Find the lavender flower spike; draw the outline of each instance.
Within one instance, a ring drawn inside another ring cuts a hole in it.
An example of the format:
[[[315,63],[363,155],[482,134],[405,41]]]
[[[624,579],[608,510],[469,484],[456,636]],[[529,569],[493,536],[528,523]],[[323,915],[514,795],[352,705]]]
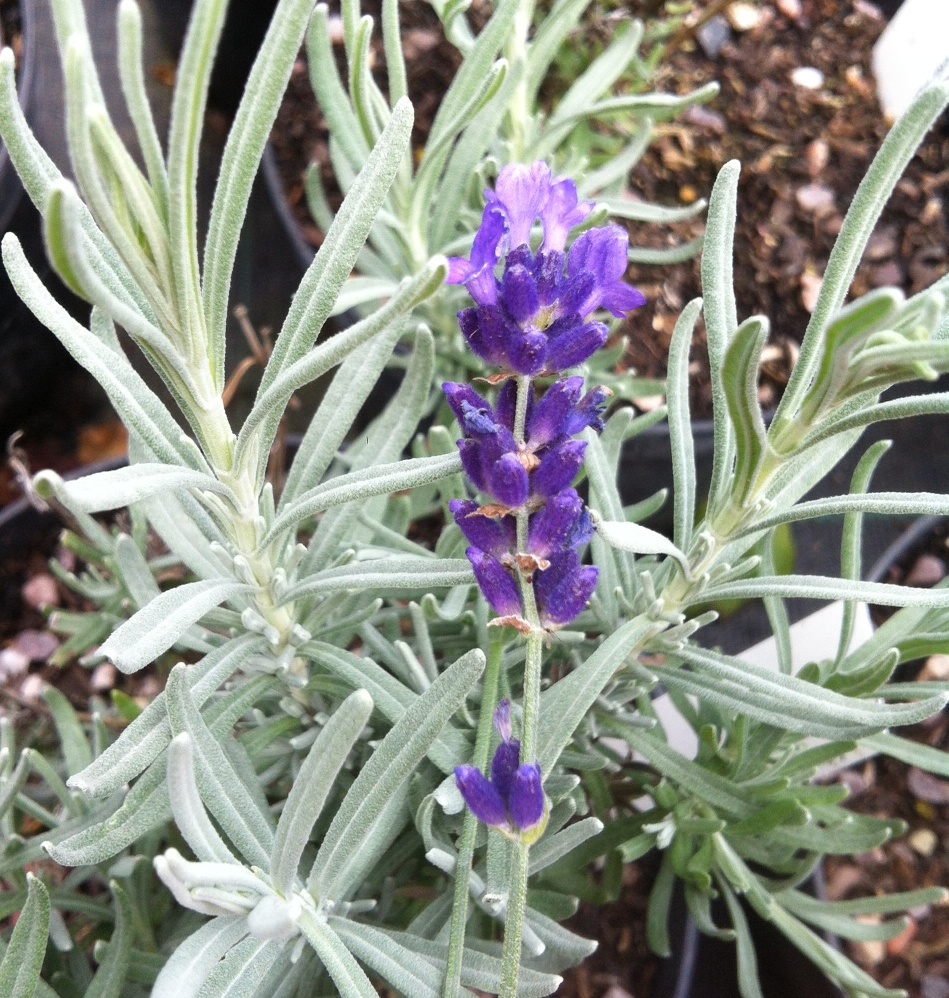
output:
[[[628,236],[618,225],[581,233],[568,252],[566,247],[571,230],[588,218],[593,203],[579,200],[574,183],[566,178],[553,179],[549,167],[539,160],[532,165],[512,164],[500,170],[494,191],[485,191],[486,204],[480,228],[474,239],[470,260],[451,258],[448,283],[464,284],[476,304],[458,314],[461,330],[471,350],[488,363],[515,374],[531,376],[562,371],[585,361],[606,342],[608,328],[592,316],[601,308],[619,317],[645,303],[643,295],[623,282],[627,264]],[[531,232],[538,221],[544,234],[536,253],[531,248]],[[497,263],[504,263],[500,277],[494,273]]]
[[[455,783],[472,813],[480,822],[497,829],[510,838],[531,844],[539,838],[546,825],[546,804],[543,791],[541,772],[538,764],[519,764],[520,742],[512,737],[509,700],[502,700],[495,711],[494,718],[495,727],[501,737],[501,742],[492,760],[490,780],[475,767],[468,765],[455,768]]]

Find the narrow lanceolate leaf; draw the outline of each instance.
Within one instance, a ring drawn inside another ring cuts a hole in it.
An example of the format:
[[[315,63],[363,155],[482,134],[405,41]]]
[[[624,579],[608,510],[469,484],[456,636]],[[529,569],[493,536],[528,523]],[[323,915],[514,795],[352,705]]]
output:
[[[574,732],[606,685],[631,654],[642,648],[646,641],[665,626],[642,617],[637,617],[625,623],[615,631],[576,669],[541,694],[541,718],[548,717],[551,721],[539,724],[538,747],[537,755],[543,772],[549,773],[570,741]]]
[[[318,920],[306,911],[301,921],[301,928],[331,978],[340,998],[378,998],[378,993],[352,954],[339,937],[324,921]]]
[[[33,874],[27,873],[27,900],[13,931],[10,942],[0,966],[0,994],[7,998],[32,998],[36,991],[46,950],[50,911],[49,895],[44,885]]]
[[[271,872],[274,886],[281,894],[287,895],[296,878],[299,862],[313,827],[335,783],[338,774],[373,710],[373,699],[362,689],[349,696],[332,715],[315,741],[295,778],[278,824],[273,848]]]
[[[307,272],[295,297],[262,378],[257,398],[261,398],[280,374],[309,350],[330,312],[337,293],[350,273],[376,216],[396,175],[410,138],[413,116],[411,103],[405,98],[393,110],[391,119],[346,198],[321,248]]]
[[[2,240],[3,260],[17,293],[42,323],[53,332],[67,350],[100,384],[125,424],[139,435],[160,461],[194,467],[194,452],[181,443],[181,430],[167,409],[129,364],[121,363],[112,349],[89,333],[53,298],[27,260],[16,236],[9,232]]]
[[[376,820],[388,801],[410,777],[448,721],[464,702],[471,687],[483,671],[485,660],[481,650],[474,650],[455,661],[405,713],[376,750],[349,790],[326,835],[309,877],[308,888],[317,896],[332,897],[351,886],[347,883],[347,864],[357,857],[365,838],[372,833]]]
[[[119,508],[169,491],[176,492],[191,489],[210,492],[227,497],[236,507],[237,501],[229,488],[210,475],[178,466],[158,464],[136,464],[128,467],[93,474],[70,481],[64,486],[76,508],[84,512],[92,513]],[[41,496],[47,497],[53,493],[49,479],[51,473],[42,471],[34,479],[34,484]]]
[[[736,598],[745,599],[774,594],[787,598],[807,598],[827,600],[854,599],[886,606],[919,606],[937,608],[949,606],[949,587],[925,590],[907,586],[818,576],[788,575],[754,578],[734,581],[711,586],[701,594],[703,601]]]
[[[460,459],[456,453],[432,457],[416,458],[370,467],[334,478],[305,492],[285,508],[275,520],[263,543],[268,543],[282,531],[331,507],[366,498],[435,483],[462,471]]]
[[[693,330],[702,306],[702,299],[693,299],[685,308],[676,323],[670,344],[668,366],[669,372],[667,394],[668,420],[673,471],[674,540],[679,550],[686,551],[690,548],[696,505],[696,472],[689,400],[689,354]]]
[[[300,597],[349,590],[364,590],[376,595],[381,591],[409,592],[473,584],[474,576],[467,559],[437,559],[408,556],[398,556],[352,563],[323,571],[291,587],[284,596],[285,602],[292,602]]]
[[[173,646],[188,628],[200,620],[207,612],[232,598],[253,591],[250,585],[225,579],[212,579],[185,584],[164,592],[123,624],[100,646],[99,654],[113,662],[122,672],[131,673],[142,668]]]
[[[818,737],[835,738],[855,738],[881,731],[888,726],[915,723],[938,710],[939,699],[905,704],[889,704],[844,696],[811,683],[711,651],[687,646],[676,653],[676,657],[690,665],[691,671],[662,669],[662,681],[674,689],[683,689],[741,713],[749,713],[766,723]]]
[[[223,960],[212,966],[200,991],[201,998],[252,998],[273,965],[280,956],[284,946],[284,941],[263,940],[250,936],[238,943],[226,953]],[[238,924],[243,923],[245,919],[238,919]]]
[[[597,515],[593,520],[596,531],[611,547],[628,552],[647,555],[668,555],[674,558],[688,577],[689,571],[689,562],[685,555],[677,548],[675,544],[663,535],[639,524],[623,521],[619,522],[603,520]]]
[[[116,920],[106,957],[100,965],[91,983],[85,993],[85,998],[122,998],[123,990],[130,961],[133,938],[132,910],[128,895],[117,882],[112,881],[109,886],[115,900]]]
[[[727,401],[722,372],[727,349],[737,325],[737,312],[733,288],[732,262],[739,163],[732,161],[724,166],[717,177],[710,200],[702,264],[702,284],[711,378],[714,425],[714,459],[712,487],[712,496],[722,495],[731,469],[734,445],[729,426]]]
[[[312,12],[312,0],[282,0],[272,15],[270,26],[258,52],[227,140],[216,185],[204,253],[202,295],[216,382],[220,388],[223,384],[224,334],[229,289],[239,235],[246,212],[252,184]]]
[[[138,775],[153,762],[172,738],[167,716],[166,692],[162,691],[122,733],[118,739],[84,769],[68,779],[68,785],[92,796],[101,797],[111,794]],[[261,636],[244,634],[226,643],[195,664],[186,667],[186,677],[194,704],[200,709],[209,698],[250,656],[263,650],[265,642]]]
[[[196,998],[211,968],[217,965],[230,949],[248,934],[245,918],[218,917],[204,924],[181,943],[171,956],[159,975],[152,989],[151,998]]]
[[[186,666],[178,665],[172,670],[166,687],[169,719],[175,735],[186,730],[193,740],[196,778],[204,802],[217,820],[225,833],[247,861],[265,870],[269,869],[274,836],[270,822],[260,810],[229,759],[219,740],[208,727],[195,705],[187,686]]]
[[[734,502],[742,504],[753,484],[754,476],[766,445],[766,431],[757,394],[759,360],[769,329],[768,320],[761,316],[753,316],[740,325],[726,351],[722,372],[728,409],[734,434],[736,457],[731,486]]]

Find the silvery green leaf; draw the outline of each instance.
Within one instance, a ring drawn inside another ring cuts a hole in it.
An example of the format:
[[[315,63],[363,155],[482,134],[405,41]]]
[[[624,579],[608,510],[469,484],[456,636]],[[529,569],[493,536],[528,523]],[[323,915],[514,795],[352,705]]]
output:
[[[442,133],[448,130],[457,119],[459,111],[479,88],[490,74],[492,65],[510,33],[520,4],[500,4],[494,11],[490,20],[480,32],[474,45],[466,54],[441,102],[429,135],[428,144],[439,140]]]
[[[448,949],[444,943],[432,941],[420,933],[420,925],[413,923],[411,932],[403,932],[347,921],[345,926],[348,937],[359,935],[367,941],[377,941],[380,946],[384,945],[380,936],[400,945],[394,952],[409,952],[413,961],[423,960],[443,974],[445,969]],[[461,971],[461,984],[491,993],[496,993],[500,990],[501,968],[500,956],[475,948],[476,942],[472,947],[464,949]],[[562,982],[560,977],[522,966],[519,971],[517,993],[520,998],[540,998],[553,993]],[[334,918],[334,925],[343,922]],[[434,902],[430,907],[437,906],[438,902]]]
[[[194,449],[183,446],[180,441],[181,430],[165,407],[130,366],[117,364],[116,354],[109,347],[93,336],[70,316],[52,297],[26,259],[16,237],[9,232],[2,241],[3,259],[16,291],[41,322],[54,333],[81,366],[87,370],[103,388],[118,413],[129,428],[139,434],[158,459],[166,463],[194,467]]]
[[[284,597],[285,602],[291,602],[305,596],[349,590],[366,590],[375,594],[387,591],[412,593],[475,583],[470,564],[466,559],[437,559],[407,556],[394,556],[352,563],[325,570],[290,587]]]
[[[644,248],[631,246],[627,254],[628,261],[633,264],[662,265],[669,265],[689,261],[696,257],[705,244],[706,235],[703,234],[685,243],[675,246],[660,249]]]
[[[12,821],[9,810],[16,800],[30,774],[29,758],[24,750],[12,771],[0,777],[0,817],[6,823]],[[12,834],[12,824],[10,824],[8,834]],[[12,761],[12,751],[10,755]]]
[[[123,672],[130,673],[141,669],[175,644],[191,626],[200,620],[211,609],[232,598],[252,591],[252,587],[244,583],[219,578],[186,583],[166,591],[137,612],[117,629],[99,648],[98,655],[111,661]]]
[[[550,969],[578,965],[595,951],[598,945],[596,940],[583,938],[532,907],[528,906],[525,912],[525,927],[534,933],[544,947],[543,955],[533,961],[542,969],[546,966]]]
[[[140,8],[135,0],[124,0],[119,4],[117,33],[119,53],[118,66],[122,90],[147,170],[149,181],[154,191],[159,208],[167,212],[168,184],[163,152],[148,97],[143,60],[142,31],[142,18]]]
[[[196,998],[212,968],[218,965],[225,955],[247,935],[246,919],[218,917],[206,923],[190,935],[177,947],[160,973],[151,993],[151,998]]]
[[[685,551],[690,548],[696,505],[696,474],[693,439],[689,406],[689,355],[693,330],[702,306],[702,299],[694,299],[685,307],[675,325],[669,349],[667,406],[673,473],[674,540],[679,549]]]
[[[665,224],[683,221],[701,213],[706,208],[706,201],[699,199],[687,206],[673,208],[639,201],[608,199],[599,200],[599,204],[606,207],[611,217],[632,221]]]
[[[261,940],[249,935],[232,947],[220,962],[212,966],[196,998],[252,998],[285,947],[284,941]],[[245,923],[245,919],[239,919],[239,924]]]
[[[742,506],[754,484],[754,477],[766,447],[766,431],[757,394],[760,354],[768,335],[769,323],[763,316],[753,316],[741,323],[727,347],[721,371],[733,434],[735,453],[735,462],[730,481],[731,501]]]
[[[728,480],[731,474],[735,443],[728,416],[728,401],[722,372],[728,347],[737,327],[736,306],[733,288],[732,263],[738,178],[740,167],[736,160],[724,165],[716,179],[710,199],[702,260],[702,286],[710,370],[714,426],[714,446],[713,473],[710,495],[711,503],[720,503],[728,493]]]
[[[675,652],[675,657],[689,664],[691,670],[667,669],[662,672],[663,683],[671,687],[700,693],[707,700],[742,713],[754,711],[754,719],[793,731],[825,738],[857,738],[880,731],[890,726],[916,723],[938,710],[942,702],[941,698],[903,704],[891,704],[845,696],[800,679],[698,647],[687,646]]]
[[[378,211],[382,206],[409,142],[413,117],[412,107],[406,98],[394,107],[390,121],[342,205],[321,248],[307,272],[294,299],[262,377],[256,400],[261,399],[280,375],[309,351],[331,309],[337,293],[350,273]]]
[[[45,689],[42,696],[52,716],[59,741],[59,747],[66,765],[67,776],[78,773],[91,763],[92,755],[88,741],[74,709],[66,697],[54,687],[50,686]]]
[[[602,440],[591,428],[583,434],[587,444],[585,455],[586,472],[590,482],[590,502],[608,519],[615,522],[624,519],[622,503],[616,485],[616,463],[609,460]],[[612,603],[614,589],[618,586],[627,594],[634,593],[636,586],[634,575],[634,559],[629,557],[627,549],[620,553],[604,552],[605,557],[598,556],[597,561],[605,575],[598,585],[598,591]],[[625,413],[613,417],[607,427],[609,431],[614,421],[625,417]]]
[[[136,607],[142,607],[160,594],[160,590],[154,574],[141,550],[131,536],[123,533],[116,538],[113,555],[116,571],[123,585],[131,597]]]
[[[653,122],[647,118],[638,122],[634,137],[618,155],[609,160],[597,169],[586,171],[583,176],[577,178],[578,193],[584,197],[596,196],[600,191],[611,188],[615,185],[624,185],[631,171],[642,158],[649,146],[653,135]],[[704,207],[706,203],[703,198],[698,202]],[[626,204],[629,202],[620,201],[619,204]]]
[[[539,727],[537,756],[543,772],[550,773],[562,752],[570,742],[574,732],[606,685],[631,654],[641,649],[647,640],[663,627],[641,616],[626,622],[613,632],[585,661],[566,676],[541,693],[541,723]],[[549,723],[542,722],[545,716],[553,720]]]
[[[399,285],[393,280],[384,278],[355,276],[348,279],[342,288],[335,302],[331,315],[339,315],[359,306],[388,299],[397,293]]]
[[[7,998],[32,998],[36,993],[47,945],[47,936],[50,914],[50,903],[47,889],[32,873],[26,872],[27,896],[26,903],[19,916],[0,966],[0,993]]]
[[[25,119],[17,96],[14,79],[14,56],[11,49],[9,56],[0,53],[0,131],[4,136],[5,145],[27,192],[37,209],[42,213],[53,184],[63,179],[59,169],[39,144]],[[147,314],[152,314],[147,302],[113,247],[98,228],[89,211],[84,205],[81,212],[83,227],[94,248],[101,267],[111,271],[139,307],[147,309]]]
[[[589,5],[589,0],[557,0],[537,26],[528,51],[527,94],[527,107],[536,105],[537,94],[551,64],[561,49],[570,32],[575,28],[584,12]]]
[[[219,739],[209,728],[196,707],[187,685],[186,666],[180,664],[171,671],[166,687],[168,716],[174,734],[186,731],[193,739],[196,779],[204,802],[217,820],[225,833],[247,862],[268,871],[274,839],[270,813],[264,814],[234,768]]]
[[[441,972],[425,960],[421,960],[408,948],[382,931],[345,919],[331,917],[330,925],[352,954],[400,993],[418,998],[439,998],[442,980]],[[468,996],[472,994],[467,988],[461,988],[461,994]]]
[[[56,862],[66,866],[95,865],[111,858],[160,824],[167,823],[171,816],[164,760],[156,759],[136,782],[119,808],[109,813],[116,804],[105,801],[101,810],[75,823],[60,825],[42,846]],[[247,712],[273,684],[271,677],[259,676],[219,697],[206,711],[210,730],[219,743],[229,736],[236,720]]]
[[[884,755],[894,758],[930,773],[949,778],[949,752],[884,732],[861,739],[860,744]]]
[[[949,81],[939,79],[924,87],[890,131],[864,177],[852,201],[826,267],[819,295],[806,330],[800,354],[774,419],[778,425],[793,417],[806,395],[822,353],[825,333],[831,319],[841,308],[868,240],[888,198],[920,143],[949,100]]]
[[[552,835],[548,834],[532,847],[530,854],[529,875],[532,876],[556,862],[584,842],[600,833],[605,826],[598,818],[589,817],[572,824]]]
[[[226,539],[223,533],[202,504],[194,497],[186,494],[166,495],[158,499],[143,500],[140,507],[154,530],[172,552],[199,578],[213,578],[221,574],[225,567],[209,545],[213,543],[226,547]]]
[[[320,376],[342,361],[356,348],[370,341],[392,323],[398,323],[418,304],[436,292],[442,285],[447,274],[447,261],[441,256],[431,258],[414,276],[403,281],[393,298],[366,318],[321,344],[284,368],[265,391],[259,393],[253,408],[238,436],[238,458],[254,442],[266,454],[287,403],[293,392]]]
[[[68,785],[94,797],[107,796],[138,775],[155,760],[171,739],[171,731],[167,717],[166,691],[162,690],[142,712],[101,755],[69,779]],[[244,634],[226,642],[195,664],[187,666],[185,674],[194,704],[200,708],[251,656],[265,650],[265,640],[257,635]]]
[[[601,519],[598,514],[592,518],[596,531],[612,547],[628,552],[649,555],[665,554],[674,558],[688,577],[689,571],[689,563],[687,557],[665,536],[640,524],[624,521],[609,521]]]
[[[741,531],[743,535],[774,527],[780,524],[815,518],[860,513],[872,513],[878,515],[913,516],[949,514],[949,497],[941,493],[918,492],[913,493],[891,492],[872,492],[829,497],[800,503],[787,510],[764,517]]]
[[[131,956],[131,946],[133,941],[132,906],[127,894],[114,879],[109,885],[115,904],[115,926],[110,939],[108,953],[105,959],[101,962],[91,983],[85,993],[85,998],[121,998],[126,984],[126,976]]]
[[[305,912],[300,926],[310,944],[331,977],[340,998],[378,998],[378,994],[359,964],[339,937],[327,923]]]
[[[417,698],[415,694],[369,657],[357,655],[324,642],[311,641],[300,650],[334,676],[339,677],[351,690],[365,689],[373,699],[376,709],[392,724],[397,723]],[[429,759],[445,774],[452,773],[455,766],[461,764],[470,752],[470,746],[459,731],[447,724],[428,750]],[[465,753],[458,752],[461,747]]]
[[[865,941],[885,941],[896,937],[905,931],[909,923],[906,917],[897,918],[885,921],[868,919],[858,920],[832,910],[830,905],[824,906],[798,891],[782,891],[779,896],[780,902],[788,911],[812,925],[845,939]]]
[[[383,465],[374,465],[331,479],[304,492],[278,514],[264,541],[265,545],[282,531],[331,507],[352,501],[435,483],[462,470],[459,456],[451,454],[427,458],[414,458]]]
[[[63,487],[77,510],[92,513],[119,508],[169,492],[178,492],[188,489],[205,491],[224,496],[236,507],[238,502],[230,489],[211,475],[178,466],[162,464],[137,464],[123,468],[90,474],[65,483]],[[48,497],[53,493],[50,483],[51,472],[40,471],[33,481],[41,496]]]
[[[398,3],[394,0],[384,0],[381,12],[381,22],[387,74],[389,101],[394,103],[407,94],[408,90],[407,86],[405,60],[402,50],[398,11]]]
[[[376,336],[363,350],[355,351],[340,366],[307,428],[290,469],[278,506],[281,511],[307,489],[317,486],[336,455],[350,428],[389,359],[400,334],[399,326],[393,326]]]
[[[308,888],[320,896],[332,897],[338,888],[344,886],[347,864],[358,851],[365,836],[372,832],[375,818],[389,797],[409,778],[453,714],[463,704],[472,685],[483,672],[485,656],[478,650],[473,650],[455,661],[405,712],[367,762],[345,797],[322,843],[308,881]]]
[[[247,209],[252,184],[306,30],[312,10],[312,0],[282,0],[273,12],[269,28],[259,49],[228,135],[217,180],[203,256],[204,268],[202,294],[212,368],[218,391],[224,384],[224,335],[229,289],[240,232]]]
[[[736,598],[746,599],[775,594],[787,598],[804,598],[828,600],[851,599],[887,606],[910,606],[943,607],[949,606],[949,589],[942,588],[927,590],[893,584],[877,583],[818,576],[787,575],[744,579],[711,586],[703,592],[703,601]]]
[[[166,768],[169,800],[179,831],[199,861],[211,863],[224,863],[239,864],[210,821],[203,805],[194,774],[194,754],[193,741],[187,732],[182,731],[173,738],[168,747]]]
[[[560,125],[582,114],[617,81],[635,57],[643,35],[643,23],[637,20],[628,22],[618,29],[608,45],[600,55],[591,62],[560,99],[547,125],[547,130],[554,130]]]
[[[299,862],[314,825],[354,744],[372,713],[373,700],[365,690],[356,690],[340,705],[327,722],[309,751],[295,778],[278,823],[271,860],[271,868],[274,888],[283,895],[287,895],[296,878]]]
[[[742,998],[764,998],[759,981],[756,951],[747,920],[741,905],[727,883],[720,883],[721,892],[724,897],[735,935],[735,943],[737,954],[739,988]]]

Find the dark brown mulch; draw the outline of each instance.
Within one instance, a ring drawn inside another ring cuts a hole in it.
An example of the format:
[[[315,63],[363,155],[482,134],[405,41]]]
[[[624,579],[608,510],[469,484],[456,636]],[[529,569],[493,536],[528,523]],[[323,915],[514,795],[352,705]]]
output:
[[[657,127],[657,138],[633,173],[633,188],[644,200],[679,205],[707,195],[721,166],[733,158],[742,162],[735,244],[735,287],[740,319],[756,313],[769,317],[774,341],[800,341],[835,237],[859,183],[888,129],[877,101],[871,69],[871,50],[885,23],[871,4],[854,0],[801,0],[799,18],[783,16],[776,1],[760,3],[755,27],[733,33],[716,58],[709,58],[695,41],[672,54],[657,73],[656,88],[682,93],[716,79],[722,90],[715,102],[686,114],[685,119]],[[853,284],[853,296],[887,284],[913,294],[949,270],[949,231],[944,199],[949,178],[949,137],[938,129],[930,133],[884,211]],[[650,301],[632,322],[630,363],[648,377],[662,375],[672,329],[682,305],[701,292],[698,260],[669,267],[634,266],[630,272]],[[702,232],[702,220],[674,225],[671,232],[644,225],[633,227],[631,243],[655,248],[686,241]],[[793,70],[812,66],[824,76],[823,86],[811,90],[792,81]]]

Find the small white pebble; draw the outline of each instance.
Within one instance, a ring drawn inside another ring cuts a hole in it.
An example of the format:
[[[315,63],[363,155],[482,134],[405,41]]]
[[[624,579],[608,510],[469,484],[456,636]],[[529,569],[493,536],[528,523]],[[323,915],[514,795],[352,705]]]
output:
[[[25,678],[20,687],[20,695],[27,703],[34,703],[38,702],[44,689],[48,686],[39,673],[32,673]]]
[[[907,841],[913,850],[920,855],[924,857],[929,857],[933,855],[938,845],[938,837],[932,829],[928,828],[920,828],[910,834]]]
[[[791,72],[791,80],[795,85],[803,87],[807,89],[816,90],[821,88],[825,81],[825,76],[819,69],[812,67],[798,67]]]
[[[778,10],[782,15],[790,20],[796,21],[803,15],[803,6],[800,0],[777,0],[776,5]]]
[[[30,661],[29,657],[19,650],[13,647],[8,647],[0,650],[0,681],[20,675],[28,668]]]
[[[111,692],[115,687],[117,675],[117,669],[111,662],[104,662],[95,667],[90,678],[90,686],[93,692],[100,693]]]
[[[748,31],[756,27],[762,19],[762,13],[755,4],[746,2],[734,2],[726,10],[726,17],[733,30],[740,32]]]
[[[53,576],[47,573],[38,573],[26,581],[21,590],[21,596],[24,602],[33,609],[42,610],[49,607],[58,606],[60,602],[58,586]]]

